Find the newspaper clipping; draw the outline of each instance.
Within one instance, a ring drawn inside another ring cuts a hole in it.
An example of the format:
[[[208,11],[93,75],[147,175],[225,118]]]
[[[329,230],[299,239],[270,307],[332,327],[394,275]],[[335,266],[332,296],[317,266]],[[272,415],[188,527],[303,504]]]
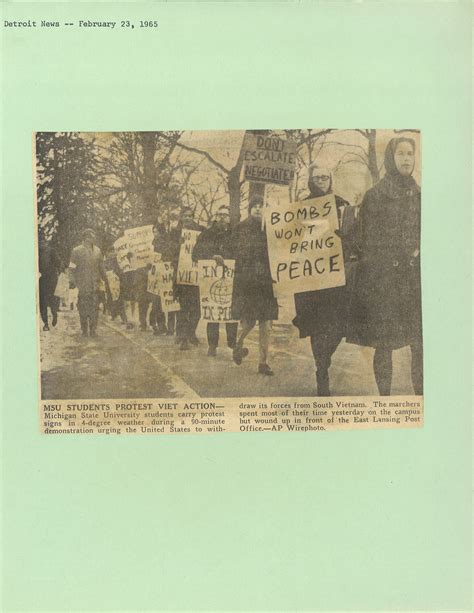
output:
[[[39,424],[43,434],[206,434],[226,432],[309,432],[350,429],[422,427],[423,423],[423,365],[420,260],[421,182],[420,131],[415,129],[314,129],[276,130],[123,132],[39,132],[34,135],[35,210],[37,234],[37,289],[40,393]]]

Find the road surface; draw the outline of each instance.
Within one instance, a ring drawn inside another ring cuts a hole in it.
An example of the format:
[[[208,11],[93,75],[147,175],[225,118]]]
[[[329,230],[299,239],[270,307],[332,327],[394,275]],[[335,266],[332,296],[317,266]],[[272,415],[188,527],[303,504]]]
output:
[[[279,396],[302,397],[315,396],[315,368],[308,339],[299,339],[297,330],[290,324],[274,323],[269,362],[276,375],[272,377],[258,375],[258,328],[253,331],[246,342],[250,354],[239,367],[232,360],[232,353],[225,343],[225,330],[221,328],[219,349],[215,358],[207,357],[205,321],[197,326],[201,345],[182,352],[172,336],[154,336],[151,330],[141,332],[136,321],[134,330],[126,330],[122,324],[101,313],[97,338],[84,338],[81,334],[77,311],[61,310],[58,325],[47,332],[40,331],[42,399],[146,398],[225,397]],[[331,393],[338,396],[378,395],[372,370],[373,349],[347,344],[343,341],[335,353],[330,371]],[[410,350],[405,348],[394,353],[394,379],[392,389],[394,395],[413,394],[410,377]]]

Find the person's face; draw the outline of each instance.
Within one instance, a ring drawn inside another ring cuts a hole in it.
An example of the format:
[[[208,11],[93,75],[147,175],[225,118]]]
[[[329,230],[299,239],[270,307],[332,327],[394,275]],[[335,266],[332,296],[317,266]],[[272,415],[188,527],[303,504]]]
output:
[[[395,165],[399,173],[403,176],[409,176],[413,173],[414,165],[415,161],[413,148],[411,144],[407,142],[402,142],[397,145],[395,150],[394,157]]]
[[[84,237],[83,241],[84,245],[90,249],[93,247],[93,241],[94,243],[92,236],[88,235]]]
[[[258,219],[262,219],[263,206],[263,202],[259,202],[253,206],[250,211],[251,218],[252,217]]]
[[[329,171],[323,168],[313,169],[310,179],[310,185],[319,188],[323,194],[327,193],[330,187],[331,177]]]
[[[229,225],[230,221],[230,214],[229,209],[225,208],[222,208],[217,211],[215,219],[217,224],[221,227],[226,227]]]
[[[193,217],[191,211],[186,210],[181,214],[181,218],[180,218],[183,225],[184,226],[188,225],[193,222]]]

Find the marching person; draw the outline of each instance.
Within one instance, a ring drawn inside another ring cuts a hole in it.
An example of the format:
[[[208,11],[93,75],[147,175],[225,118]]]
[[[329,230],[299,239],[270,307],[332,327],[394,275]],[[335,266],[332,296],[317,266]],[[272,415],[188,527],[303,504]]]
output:
[[[97,337],[96,329],[98,321],[98,314],[99,308],[98,295],[100,280],[103,280],[108,290],[108,284],[105,273],[102,254],[99,248],[94,244],[96,240],[95,232],[91,229],[86,229],[82,235],[83,243],[72,250],[69,267],[70,283],[72,288],[77,287],[78,291],[78,308],[81,328],[83,336]]]
[[[213,222],[211,226],[200,234],[194,247],[192,256],[194,260],[209,259],[214,259],[217,265],[224,267],[224,259],[233,259],[232,233],[230,226],[230,211],[228,205],[222,205],[218,209]],[[219,340],[219,322],[207,322],[208,356],[215,357],[217,353],[217,348]],[[227,344],[229,348],[234,349],[236,344],[237,330],[238,326],[238,322],[230,322],[225,324],[226,328]]]
[[[167,328],[165,322],[165,316],[162,309],[161,298],[159,295],[150,294],[151,298],[151,308],[149,318],[149,322],[155,335],[160,335],[167,334]],[[155,253],[160,253],[163,257],[163,253],[166,249],[166,233],[164,227],[160,224],[155,224],[153,227],[153,246]]]
[[[198,345],[199,341],[196,336],[196,330],[200,317],[200,299],[198,286],[177,284],[175,280],[174,293],[180,304],[180,309],[177,314],[177,342],[180,342],[180,350],[189,350],[191,345]],[[184,229],[201,231],[205,228],[197,224],[193,218],[193,210],[189,207],[184,207],[181,212],[180,219],[177,226],[170,233],[169,247],[176,281],[177,274],[182,231]]]
[[[39,241],[39,271],[40,275],[39,284],[39,292],[40,314],[43,324],[43,331],[50,331],[49,325],[48,306],[52,315],[52,327],[56,326],[60,299],[55,294],[57,284],[61,269],[61,264],[56,252],[43,236]]]
[[[264,202],[262,196],[255,196],[249,202],[249,217],[237,225],[234,231],[235,260],[236,258],[232,302],[232,317],[241,320],[241,330],[233,354],[234,362],[239,365],[248,354],[248,349],[243,346],[244,340],[254,327],[257,320],[259,324],[259,359],[258,374],[270,376],[274,374],[268,363],[268,354],[272,321],[278,319],[278,305],[274,295],[268,253],[266,234],[262,221],[262,217]]]
[[[355,213],[356,208],[349,205],[347,201],[335,194],[335,199],[339,225],[337,233],[342,242],[346,276],[346,286],[296,293],[294,297],[296,314],[293,324],[299,329],[300,338],[310,337],[312,351],[316,367],[317,396],[330,396],[329,373],[332,357],[346,332],[348,305],[347,283],[349,275],[350,260],[355,258],[354,244],[356,221]],[[309,167],[309,176],[308,183],[309,195],[306,199],[316,198],[333,193],[333,179],[330,170],[315,163]]]
[[[105,259],[104,265],[106,272],[110,271],[115,274],[119,281],[119,291],[118,298],[114,301],[110,291],[109,300],[108,306],[112,321],[118,316],[119,316],[123,324],[125,324],[128,329],[133,329],[133,325],[128,320],[125,309],[123,297],[122,280],[123,274],[118,264],[116,255],[114,249],[111,249],[108,253]]]
[[[124,272],[121,271],[120,280],[120,296],[124,304],[125,314],[128,310],[130,314],[130,318],[126,316],[131,326],[131,330],[134,326],[134,324],[130,322],[130,319],[135,320],[136,301],[135,278],[136,280],[135,270],[131,269]],[[127,255],[127,259],[132,263],[133,255],[130,251]]]
[[[150,295],[147,290],[148,278],[148,267],[141,267],[134,271],[134,283],[135,297],[138,304],[139,325],[140,331],[148,331],[147,316],[151,300]]]
[[[423,394],[423,373],[421,311],[420,244],[421,199],[420,188],[412,176],[415,162],[415,142],[409,137],[392,138],[386,149],[384,163],[386,174],[374,187],[368,190],[362,202],[359,219],[359,245],[361,253],[361,260],[357,268],[351,305],[351,328],[348,341],[375,348],[373,363],[374,374],[380,395],[390,395],[392,379],[392,350],[410,345],[412,357],[411,370],[413,387],[416,395]]]

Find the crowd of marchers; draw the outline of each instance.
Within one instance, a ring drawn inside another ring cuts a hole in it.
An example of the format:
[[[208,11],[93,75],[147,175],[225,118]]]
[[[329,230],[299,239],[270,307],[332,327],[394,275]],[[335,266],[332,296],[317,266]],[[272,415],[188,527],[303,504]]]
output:
[[[316,368],[316,396],[330,396],[330,368],[332,358],[343,338],[350,343],[374,348],[373,371],[380,395],[390,395],[392,378],[392,351],[410,345],[412,385],[416,395],[422,395],[423,371],[421,314],[420,243],[421,196],[420,188],[413,177],[415,158],[415,142],[409,138],[393,138],[385,149],[385,173],[382,179],[366,193],[359,208],[352,205],[336,194],[331,171],[316,163],[309,167],[308,199],[334,193],[347,282],[344,286],[294,294],[295,316],[293,322],[302,338],[309,337]],[[225,323],[227,345],[232,351],[233,361],[240,366],[250,353],[244,341],[258,321],[259,337],[258,373],[266,377],[274,374],[269,362],[272,322],[278,319],[278,306],[270,267],[266,234],[262,219],[265,204],[263,197],[252,197],[248,206],[248,217],[232,228],[230,221],[229,206],[223,205],[217,211],[209,228],[204,228],[194,221],[192,208],[183,207],[177,226],[167,233],[159,223],[153,227],[155,251],[177,268],[183,228],[200,231],[192,256],[194,260],[211,259],[223,266],[225,259],[235,259],[231,315],[236,322]],[[147,292],[148,268],[125,272],[120,271],[113,248],[103,255],[97,244],[94,229],[86,228],[82,235],[82,243],[72,250],[68,267],[69,290],[77,293],[77,309],[83,336],[96,336],[100,307],[114,319],[118,318],[131,330],[134,326],[130,318],[138,308],[139,330],[174,336],[179,350],[190,350],[200,342],[195,333],[201,316],[199,286],[174,284],[174,295],[180,306],[180,311],[164,313],[160,297]],[[52,315],[51,325],[57,324],[59,301],[56,291],[61,265],[47,241],[39,241],[39,285],[40,311],[44,330],[49,331],[49,310]],[[208,357],[216,359],[220,324],[207,322]],[[115,272],[120,281],[119,298],[113,301],[107,282],[107,270]]]

